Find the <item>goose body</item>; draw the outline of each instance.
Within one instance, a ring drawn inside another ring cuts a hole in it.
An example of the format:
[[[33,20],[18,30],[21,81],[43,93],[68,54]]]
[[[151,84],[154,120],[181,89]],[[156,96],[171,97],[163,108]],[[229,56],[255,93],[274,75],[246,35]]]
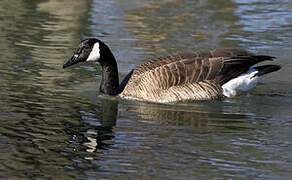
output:
[[[109,95],[118,96],[122,98],[132,99],[155,102],[163,103],[183,101],[215,99],[223,97],[230,97],[234,96],[240,92],[245,91],[255,86],[262,75],[279,70],[281,66],[275,65],[266,65],[255,67],[251,67],[260,62],[267,60],[273,60],[275,57],[263,55],[257,55],[248,51],[240,49],[221,49],[210,51],[202,51],[172,55],[151,60],[138,66],[128,74],[119,85],[117,64],[113,55],[108,46],[101,41],[95,38],[90,38],[82,41],[81,42],[75,53],[69,61],[63,65],[63,68],[84,61],[98,61],[102,67],[102,78],[100,88],[101,92]]]

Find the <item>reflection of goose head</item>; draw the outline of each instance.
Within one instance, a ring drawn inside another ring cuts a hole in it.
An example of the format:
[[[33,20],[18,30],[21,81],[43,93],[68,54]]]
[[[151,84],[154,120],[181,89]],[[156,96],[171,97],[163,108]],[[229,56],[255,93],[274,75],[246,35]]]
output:
[[[246,91],[255,86],[258,81],[259,77],[265,74],[279,70],[281,67],[277,65],[268,65],[253,67],[252,66],[260,62],[267,60],[273,60],[275,57],[263,55],[257,55],[245,50],[239,49],[220,49],[212,51],[203,51],[179,54],[163,57],[146,62],[137,67],[128,74],[123,81],[119,85],[119,80],[117,63],[114,56],[108,46],[100,40],[93,38],[82,40],[74,54],[63,66],[64,68],[80,62],[89,61],[98,61],[102,68],[102,78],[100,86],[100,92],[108,95],[115,96],[119,95],[120,97],[130,99],[137,99],[147,101],[163,103],[183,101],[214,99],[225,96],[230,97],[235,95],[242,91]]]
[[[99,111],[93,116],[97,116],[99,120],[98,123],[101,123],[97,126],[93,126],[88,129],[85,133],[85,137],[86,137],[88,141],[83,144],[88,147],[87,150],[89,152],[93,152],[99,149],[101,150],[106,149],[106,147],[110,145],[110,144],[104,142],[110,140],[114,137],[113,134],[112,129],[116,124],[117,115],[118,107],[118,102],[114,100],[102,99],[101,100],[100,111]],[[94,118],[86,117],[88,118],[83,118],[86,119],[96,119]],[[90,124],[96,124],[96,122],[91,123],[87,122]]]

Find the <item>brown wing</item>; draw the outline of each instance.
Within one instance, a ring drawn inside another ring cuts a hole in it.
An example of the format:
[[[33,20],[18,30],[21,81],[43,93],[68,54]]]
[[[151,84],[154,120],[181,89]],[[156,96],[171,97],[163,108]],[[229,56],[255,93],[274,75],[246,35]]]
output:
[[[221,85],[233,78],[248,70],[250,66],[264,60],[269,60],[273,58],[269,56],[257,56],[245,50],[229,49],[209,51],[203,51],[192,53],[179,54],[160,58],[142,64],[135,69],[124,90],[121,95],[122,97],[130,96],[153,101],[157,101],[158,98],[161,101],[166,98],[181,100],[186,100],[185,97],[196,99],[202,99],[213,98],[218,95],[222,94]],[[204,93],[210,91],[212,94]],[[186,91],[182,90],[184,89],[189,89]],[[186,92],[188,95],[182,93]]]
[[[134,76],[137,75],[137,76],[146,72],[154,69],[160,66],[161,66],[175,62],[184,60],[188,59],[190,60],[210,58],[221,57],[243,56],[251,56],[256,55],[248,51],[241,49],[217,49],[219,50],[201,51],[189,53],[185,53],[173,55],[165,56],[167,57],[162,57],[155,59],[150,60],[140,65],[135,68]]]

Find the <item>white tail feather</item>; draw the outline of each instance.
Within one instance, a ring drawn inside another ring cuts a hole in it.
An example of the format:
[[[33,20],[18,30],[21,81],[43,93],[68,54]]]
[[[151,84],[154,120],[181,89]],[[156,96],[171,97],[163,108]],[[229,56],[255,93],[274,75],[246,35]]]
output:
[[[255,69],[251,68],[245,73],[244,73],[237,77],[232,79],[226,83],[222,85],[223,91],[223,95],[229,97],[235,96],[236,95],[240,92],[242,92],[247,91],[255,86],[260,78],[257,76],[254,75],[259,72]]]

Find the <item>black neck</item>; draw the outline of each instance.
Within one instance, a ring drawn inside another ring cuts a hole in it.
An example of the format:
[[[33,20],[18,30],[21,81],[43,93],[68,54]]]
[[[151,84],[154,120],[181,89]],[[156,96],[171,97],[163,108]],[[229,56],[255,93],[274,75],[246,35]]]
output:
[[[110,57],[111,59],[110,61],[106,61],[110,63],[105,63],[101,62],[102,70],[102,78],[100,86],[100,92],[104,93],[105,94],[114,96],[118,94],[119,92],[119,80],[117,64],[115,59],[113,58],[115,57]]]

